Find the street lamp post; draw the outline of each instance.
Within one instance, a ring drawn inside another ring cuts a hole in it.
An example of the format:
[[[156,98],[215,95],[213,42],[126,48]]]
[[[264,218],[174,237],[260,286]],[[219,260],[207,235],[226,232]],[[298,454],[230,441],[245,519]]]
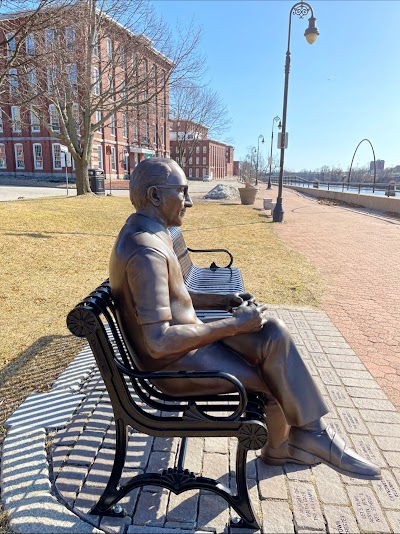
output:
[[[269,176],[267,189],[271,189],[272,185],[271,180],[272,160],[273,137],[274,124],[279,121],[278,127],[280,130],[281,126],[281,120],[279,116],[275,116],[272,122],[271,139],[270,153],[269,162]]]
[[[289,18],[288,39],[288,43],[286,55],[285,70],[284,95],[282,118],[282,127],[280,153],[280,166],[278,190],[277,202],[273,212],[273,222],[283,222],[283,216],[284,212],[282,204],[283,177],[284,163],[284,156],[286,141],[286,119],[287,109],[288,87],[290,67],[290,48],[291,26],[291,19],[292,15],[296,15],[302,18],[310,12],[309,25],[304,34],[308,43],[312,44],[316,39],[319,34],[319,32],[315,24],[316,19],[313,15],[313,8],[307,3],[302,1],[293,5],[290,11]]]
[[[255,164],[256,155],[257,151],[256,147],[252,147],[251,151],[250,168],[250,179],[253,175],[254,171],[256,165]]]
[[[259,148],[260,138],[262,141],[260,142],[264,143],[265,142],[264,137],[261,133],[258,137],[257,151],[256,166],[256,175],[255,184],[257,187],[258,183],[258,174],[259,156]]]

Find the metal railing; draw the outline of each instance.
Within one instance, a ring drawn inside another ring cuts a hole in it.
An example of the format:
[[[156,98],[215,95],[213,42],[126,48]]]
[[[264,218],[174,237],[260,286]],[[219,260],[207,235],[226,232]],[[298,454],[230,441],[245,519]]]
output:
[[[348,183],[344,181],[338,182],[330,182],[314,180],[310,181],[299,177],[294,176],[292,177],[283,177],[283,184],[307,188],[317,188],[327,190],[356,193],[361,194],[373,194],[389,196],[395,196],[400,197],[400,183],[376,183],[358,182],[360,183],[352,182]],[[277,184],[278,182],[278,177],[272,177],[272,183]]]

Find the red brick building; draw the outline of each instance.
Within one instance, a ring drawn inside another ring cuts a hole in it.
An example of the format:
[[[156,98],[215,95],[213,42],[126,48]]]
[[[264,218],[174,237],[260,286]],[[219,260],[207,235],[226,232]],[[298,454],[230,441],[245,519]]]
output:
[[[81,64],[79,35],[70,21],[65,27],[47,28],[27,36],[21,49],[20,57],[26,59],[24,67],[9,69],[9,76],[3,93],[7,98],[0,98],[0,178],[47,180],[64,180],[67,171],[70,178],[74,176],[74,159],[63,157],[62,141],[44,127],[44,121],[38,118],[21,97],[24,87],[28,63],[40,54],[41,49],[49,40],[62,37],[62,42],[70,54],[69,78],[76,90],[77,111],[83,92],[81,77],[86,66]],[[141,90],[152,95],[152,83],[164,88],[144,105],[138,106],[138,112],[118,110],[95,132],[92,150],[89,156],[89,168],[102,168],[111,178],[122,178],[130,174],[139,161],[152,155],[170,157],[169,129],[168,125],[169,103],[168,73],[172,63],[152,47],[148,39],[145,46],[141,46],[140,74],[147,81]],[[128,73],[132,71],[133,53],[125,59],[122,54],[122,47],[117,39],[146,41],[146,37],[133,35],[109,18],[107,34],[99,40],[92,64],[92,91],[100,98],[109,80],[99,74],[101,60],[119,50],[119,55],[114,67],[115,83],[123,85],[125,76],[129,84]],[[6,58],[18,44],[18,36],[14,38],[9,29],[18,25],[18,16],[2,17],[0,28],[0,43],[6,38],[8,42],[0,52],[0,68],[4,68]],[[62,127],[59,115],[51,99],[44,94],[41,98],[43,116],[56,135]],[[38,64],[38,72],[33,66],[30,71],[45,88],[44,75]],[[96,109],[90,121],[95,125],[105,112]],[[54,76],[56,67],[47,67],[47,76]],[[83,127],[83,118],[77,132]],[[24,62],[19,59],[19,66]]]
[[[234,147],[219,141],[208,138],[208,127],[190,121],[182,120],[172,120],[170,123],[170,136],[171,158],[175,159],[181,166],[185,172],[188,179],[199,180],[206,178],[214,180],[219,180],[233,175]]]

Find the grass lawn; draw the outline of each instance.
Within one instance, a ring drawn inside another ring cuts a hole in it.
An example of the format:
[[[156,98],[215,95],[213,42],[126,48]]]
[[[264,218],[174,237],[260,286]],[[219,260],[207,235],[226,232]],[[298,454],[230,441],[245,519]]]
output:
[[[128,199],[114,196],[99,197],[95,196],[77,197],[0,202],[0,251],[2,259],[0,278],[0,325],[1,337],[0,360],[0,421],[4,421],[32,391],[45,391],[75,356],[83,342],[69,334],[65,324],[66,315],[75,304],[108,276],[108,262],[111,249],[120,228],[132,210]],[[290,305],[318,306],[323,285],[317,273],[305,258],[285,247],[273,234],[271,222],[251,206],[214,202],[196,202],[187,213],[184,227],[186,242],[193,248],[224,247],[234,254],[234,264],[241,268],[247,289],[255,294],[259,302]],[[209,255],[200,259],[196,253],[195,262],[204,265],[210,264]],[[226,256],[220,256],[221,265]]]

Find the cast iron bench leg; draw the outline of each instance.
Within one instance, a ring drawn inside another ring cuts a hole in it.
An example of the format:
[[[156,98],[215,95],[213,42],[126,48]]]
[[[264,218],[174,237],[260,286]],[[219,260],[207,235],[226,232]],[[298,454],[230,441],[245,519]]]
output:
[[[116,430],[116,437],[115,454],[113,466],[108,483],[103,493],[95,506],[90,510],[89,514],[94,515],[123,515],[123,511],[119,513],[114,512],[112,505],[116,503],[121,497],[118,490],[118,485],[123,469],[127,452],[128,440],[125,422],[121,419],[117,420],[115,420]]]

